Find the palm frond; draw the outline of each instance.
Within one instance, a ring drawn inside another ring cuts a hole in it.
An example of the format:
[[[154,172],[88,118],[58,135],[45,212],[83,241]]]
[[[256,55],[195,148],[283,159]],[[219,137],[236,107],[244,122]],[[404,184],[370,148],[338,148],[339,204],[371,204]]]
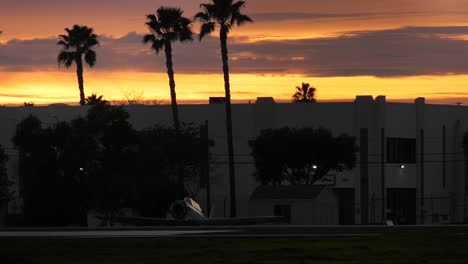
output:
[[[159,53],[159,51],[163,48],[165,43],[164,40],[160,39],[154,39],[156,40],[152,42],[152,44],[151,48],[157,52],[155,53]]]
[[[59,65],[63,65],[67,68],[69,68],[72,64],[75,59],[76,55],[76,53],[74,52],[62,50],[59,54],[57,58],[57,61]]]
[[[202,24],[199,36],[199,40],[202,40],[206,35],[210,35],[215,29],[215,22],[208,22],[203,24]]]
[[[98,45],[99,45],[99,40],[98,42],[97,36],[96,34],[92,34],[87,37],[85,42],[87,47],[92,47]]]
[[[156,39],[154,35],[152,34],[148,34],[144,36],[142,42],[144,43],[142,44],[147,44],[149,42],[154,42]]]
[[[218,5],[213,1],[214,4],[201,4],[200,6],[204,12],[205,13],[209,16],[209,19],[216,19],[217,7]]]
[[[249,16],[241,14],[237,15],[234,20],[233,18],[231,21],[231,25],[235,23],[236,24],[239,26],[240,26],[248,22],[253,22],[253,21]]]
[[[245,7],[246,3],[245,1],[237,1],[237,2],[232,4],[231,11],[234,13],[240,13],[240,10]]]
[[[191,29],[189,28],[187,29],[182,29],[179,34],[179,39],[181,42],[192,41],[193,41],[193,33]]]
[[[153,36],[148,35],[143,38],[143,43],[152,42],[152,48],[158,52],[164,46],[164,42],[167,41],[171,42],[178,41],[184,42],[193,40],[193,33],[191,27],[192,20],[183,16],[183,11],[179,8],[161,6],[156,12],[156,14],[147,15],[148,22],[146,23]]]
[[[197,13],[194,17],[194,20],[203,22],[207,22],[210,21],[210,17],[207,13],[203,12],[201,12]]]
[[[65,49],[69,49],[70,47],[68,42],[61,40],[57,42],[57,45],[61,45],[64,46]]]
[[[88,50],[85,54],[85,62],[91,67],[93,67],[95,65],[96,61],[96,52],[93,50]]]

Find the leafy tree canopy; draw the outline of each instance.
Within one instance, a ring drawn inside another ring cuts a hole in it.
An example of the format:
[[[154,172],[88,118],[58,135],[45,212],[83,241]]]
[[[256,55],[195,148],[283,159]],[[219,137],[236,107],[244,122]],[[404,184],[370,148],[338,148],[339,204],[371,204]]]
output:
[[[112,106],[107,103],[99,103],[89,108],[87,115],[68,122],[58,122],[48,127],[44,127],[39,119],[33,116],[28,116],[18,124],[13,141],[20,152],[19,162],[20,190],[24,200],[25,219],[27,225],[58,226],[73,223],[86,224],[86,215],[89,210],[97,210],[110,218],[119,212],[121,208],[130,207],[137,209],[143,216],[164,217],[169,205],[175,198],[175,182],[173,178],[177,162],[181,161],[187,178],[195,179],[194,182],[199,182],[200,168],[205,149],[197,128],[190,126],[183,126],[178,137],[176,131],[172,128],[157,126],[140,131],[135,130],[128,120],[129,114],[122,106]]]
[[[311,184],[327,174],[330,170],[340,171],[355,168],[357,146],[355,144],[355,138],[347,135],[333,136],[329,130],[322,128],[302,128],[300,129],[285,127],[278,129],[268,129],[261,131],[260,135],[249,142],[255,162],[256,170],[255,175],[258,181],[264,184],[280,185],[285,183],[294,184]]]

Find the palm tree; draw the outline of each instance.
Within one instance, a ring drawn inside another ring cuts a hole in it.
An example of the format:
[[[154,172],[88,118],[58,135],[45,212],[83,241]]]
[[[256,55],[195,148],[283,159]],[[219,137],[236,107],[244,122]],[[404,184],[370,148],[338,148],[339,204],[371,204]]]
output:
[[[97,96],[97,94],[96,93],[92,93],[92,95],[85,98],[86,104],[87,105],[97,105],[108,104],[109,102],[107,100],[103,99],[103,95]]]
[[[301,87],[297,86],[296,87],[296,91],[294,95],[292,96],[293,102],[306,102],[304,103],[311,102],[316,102],[315,96],[316,88],[309,85],[311,84],[308,83],[302,83]]]
[[[75,61],[77,68],[77,75],[80,93],[80,105],[85,105],[85,99],[83,77],[83,56],[86,63],[91,67],[95,66],[96,58],[96,53],[93,49],[94,46],[98,45],[97,35],[93,33],[93,29],[85,26],[74,25],[72,29],[64,28],[68,35],[59,35],[59,40],[56,44],[62,46],[62,49],[57,58],[59,66],[63,64],[68,69]]]
[[[151,47],[157,53],[164,48],[166,59],[166,65],[169,82],[171,101],[175,131],[180,131],[180,126],[176,96],[175,83],[172,58],[172,42],[178,41],[182,42],[193,41],[193,33],[191,29],[191,20],[182,16],[183,12],[180,8],[164,7],[160,7],[156,12],[156,14],[147,15],[148,22],[145,22],[151,33],[144,36],[143,43],[151,43]]]
[[[177,139],[180,135],[180,124],[177,104],[174,74],[172,56],[172,42],[185,42],[193,40],[193,33],[191,29],[191,20],[182,16],[183,12],[180,8],[166,7],[160,7],[156,12],[156,14],[147,15],[148,22],[145,22],[151,33],[144,36],[143,41],[144,44],[151,43],[151,48],[156,51],[157,54],[164,48],[166,59],[166,66],[169,79],[170,94],[174,126]],[[178,196],[182,199],[184,195],[184,185],[183,166],[181,160],[177,160],[177,166]]]
[[[215,29],[218,24],[220,32],[221,51],[224,77],[225,91],[226,123],[228,145],[229,167],[230,189],[230,207],[231,217],[236,217],[236,205],[235,182],[234,155],[232,127],[231,100],[229,74],[227,40],[227,36],[232,27],[235,25],[239,26],[247,22],[254,22],[251,18],[241,13],[241,9],[245,7],[246,3],[245,1],[241,1],[233,2],[233,0],[211,0],[211,3],[199,5],[203,11],[196,14],[195,19],[202,22],[199,38],[202,39],[207,35],[211,34]]]

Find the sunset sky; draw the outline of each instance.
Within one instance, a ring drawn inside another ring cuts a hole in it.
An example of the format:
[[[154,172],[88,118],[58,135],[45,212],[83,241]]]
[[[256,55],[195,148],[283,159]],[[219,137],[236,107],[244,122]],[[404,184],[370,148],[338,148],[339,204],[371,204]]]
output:
[[[429,103],[468,104],[468,0],[290,0],[286,1],[266,0],[247,0],[247,6],[243,11],[256,22],[232,29],[228,43],[230,59],[233,100],[243,102],[262,96],[272,96],[278,101],[290,101],[295,87],[306,81],[317,88],[317,101],[351,101],[358,95],[386,95],[389,101],[412,101],[417,97],[426,97]],[[138,94],[149,100],[167,101],[170,97],[164,56],[156,54],[141,43],[142,37],[147,32],[145,15],[152,13],[160,6],[182,7],[185,16],[193,17],[204,0],[0,0],[0,29],[3,33],[0,37],[0,104],[20,104],[31,101],[37,104],[60,103],[78,103],[79,95],[74,64],[70,69],[57,66],[56,58],[59,51],[57,35],[65,33],[64,28],[78,24],[93,27],[102,44],[96,49],[98,57],[95,68],[85,67],[85,94],[97,93],[111,100],[123,99],[126,94]],[[201,41],[174,46],[174,65],[179,103],[206,103],[209,96],[223,96],[224,92],[218,39],[214,36]],[[199,32],[199,24],[193,24],[193,31]]]

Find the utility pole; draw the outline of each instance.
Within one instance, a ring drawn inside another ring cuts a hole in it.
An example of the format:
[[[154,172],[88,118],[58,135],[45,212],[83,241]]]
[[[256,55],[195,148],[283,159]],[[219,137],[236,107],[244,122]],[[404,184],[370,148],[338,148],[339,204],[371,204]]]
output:
[[[382,223],[385,224],[387,219],[386,214],[386,185],[385,180],[386,182],[385,175],[385,133],[384,128],[381,128],[381,194],[382,196],[381,207]]]
[[[208,120],[206,120],[204,125],[200,125],[200,137],[203,151],[201,159],[201,185],[206,187],[206,211],[208,218],[211,211],[211,189],[210,184],[209,161],[209,146],[210,148],[208,133]]]

